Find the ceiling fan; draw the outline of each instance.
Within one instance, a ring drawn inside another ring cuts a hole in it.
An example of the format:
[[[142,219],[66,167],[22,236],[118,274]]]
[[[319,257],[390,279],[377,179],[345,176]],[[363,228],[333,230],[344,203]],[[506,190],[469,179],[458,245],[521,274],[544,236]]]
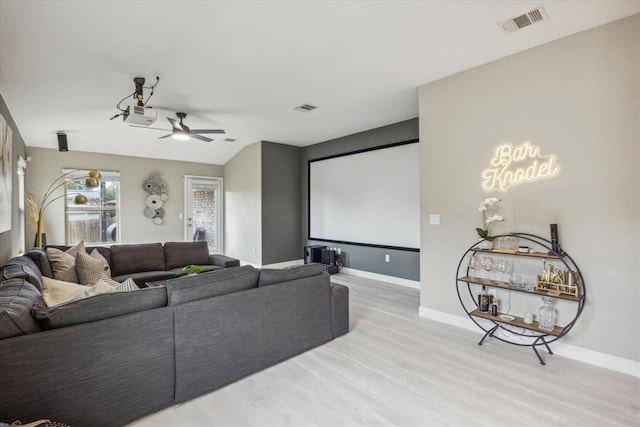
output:
[[[169,117],[166,118],[172,124],[172,129],[170,130],[145,126],[131,125],[132,127],[168,131],[172,132],[157,139],[161,139],[169,137],[179,140],[188,140],[192,138],[208,142],[213,141],[213,139],[200,135],[201,134],[223,134],[226,132],[221,129],[191,129],[183,123],[183,119],[187,118],[187,114],[183,112],[175,113],[179,120],[179,121]]]

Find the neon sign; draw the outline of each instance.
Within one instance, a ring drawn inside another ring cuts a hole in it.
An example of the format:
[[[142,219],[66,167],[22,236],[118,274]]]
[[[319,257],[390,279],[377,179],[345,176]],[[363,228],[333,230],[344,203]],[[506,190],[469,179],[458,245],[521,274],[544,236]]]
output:
[[[482,187],[486,192],[497,191],[505,192],[510,187],[527,182],[531,182],[556,176],[560,170],[560,166],[557,162],[557,158],[553,155],[545,156],[540,156],[540,148],[526,141],[516,146],[509,143],[498,145],[490,162],[490,166],[482,171]]]

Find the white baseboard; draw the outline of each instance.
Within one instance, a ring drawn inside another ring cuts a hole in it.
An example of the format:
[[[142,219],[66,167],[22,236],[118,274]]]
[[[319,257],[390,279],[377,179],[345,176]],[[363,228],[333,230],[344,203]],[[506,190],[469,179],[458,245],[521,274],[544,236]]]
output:
[[[339,272],[346,274],[385,282],[398,285],[409,287],[416,289],[420,289],[420,282],[412,280],[390,276],[369,272],[343,267]]]
[[[564,357],[612,370],[640,378],[640,362],[635,361],[599,352],[568,344],[558,342],[553,344],[553,352]],[[466,329],[479,334],[483,333],[473,321],[467,317],[458,316],[424,307],[419,307],[419,315],[432,320]]]

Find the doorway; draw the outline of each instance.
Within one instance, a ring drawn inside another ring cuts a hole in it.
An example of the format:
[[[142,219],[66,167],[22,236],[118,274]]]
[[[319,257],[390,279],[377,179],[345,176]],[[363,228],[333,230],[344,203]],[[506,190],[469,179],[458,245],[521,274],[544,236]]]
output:
[[[185,187],[185,216],[184,237],[185,241],[207,241],[209,253],[223,253],[223,178],[194,176],[186,175],[184,179]]]

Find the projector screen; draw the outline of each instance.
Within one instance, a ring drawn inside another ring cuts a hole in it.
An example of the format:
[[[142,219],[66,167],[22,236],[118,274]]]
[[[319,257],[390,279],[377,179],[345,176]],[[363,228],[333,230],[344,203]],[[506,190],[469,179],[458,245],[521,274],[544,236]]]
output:
[[[420,232],[419,159],[418,140],[388,145],[373,149],[308,161],[309,187],[309,239],[417,251],[419,247]]]

